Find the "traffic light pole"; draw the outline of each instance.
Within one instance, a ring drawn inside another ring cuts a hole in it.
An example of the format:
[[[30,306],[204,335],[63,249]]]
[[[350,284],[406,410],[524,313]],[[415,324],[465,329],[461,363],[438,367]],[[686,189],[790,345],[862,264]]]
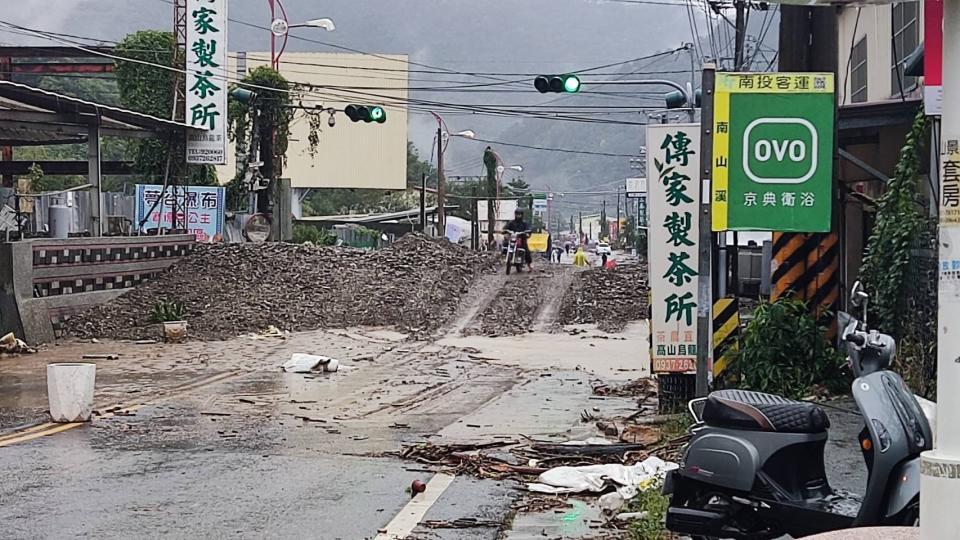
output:
[[[627,79],[625,80],[613,80],[589,81],[590,84],[603,85],[647,85],[668,86],[681,92],[685,96],[688,107],[686,109],[688,113],[690,122],[695,122],[695,100],[691,90],[680,84],[670,80],[652,79],[641,80],[637,79]]]

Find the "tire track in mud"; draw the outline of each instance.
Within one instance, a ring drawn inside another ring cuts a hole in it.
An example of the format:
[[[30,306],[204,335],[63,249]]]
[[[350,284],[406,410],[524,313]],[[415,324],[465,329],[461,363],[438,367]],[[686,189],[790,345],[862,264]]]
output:
[[[540,267],[532,273],[524,273],[506,277],[502,287],[486,308],[479,312],[474,322],[464,331],[468,334],[479,334],[493,337],[518,335],[552,326],[558,317],[561,301],[567,288],[572,281],[569,268],[550,265]]]

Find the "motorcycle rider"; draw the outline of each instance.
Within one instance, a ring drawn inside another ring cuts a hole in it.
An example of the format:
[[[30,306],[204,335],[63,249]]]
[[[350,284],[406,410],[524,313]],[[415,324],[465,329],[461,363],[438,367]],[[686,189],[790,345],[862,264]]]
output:
[[[531,229],[530,225],[523,220],[524,214],[522,208],[517,208],[514,213],[514,219],[506,224],[505,231],[514,232],[519,234],[518,242],[520,247],[524,249],[525,262],[529,271],[532,271],[532,258],[527,240],[528,234]]]

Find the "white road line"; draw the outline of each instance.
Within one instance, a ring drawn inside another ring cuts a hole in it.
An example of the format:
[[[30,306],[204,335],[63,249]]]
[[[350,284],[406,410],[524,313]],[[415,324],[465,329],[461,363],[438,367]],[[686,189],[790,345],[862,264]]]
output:
[[[444,473],[437,473],[428,482],[425,490],[412,498],[400,511],[373,540],[399,540],[409,536],[428,511],[436,502],[453,481],[455,476]]]

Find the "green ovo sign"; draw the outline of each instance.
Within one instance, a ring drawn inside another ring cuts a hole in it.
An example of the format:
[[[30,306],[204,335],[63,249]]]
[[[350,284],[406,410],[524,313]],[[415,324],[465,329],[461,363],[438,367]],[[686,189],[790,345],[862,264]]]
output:
[[[774,74],[722,73],[718,75],[715,94],[712,205],[712,227],[713,231],[734,230],[825,232],[830,230],[833,143],[834,137],[834,80],[832,74],[812,73],[778,73]]]

